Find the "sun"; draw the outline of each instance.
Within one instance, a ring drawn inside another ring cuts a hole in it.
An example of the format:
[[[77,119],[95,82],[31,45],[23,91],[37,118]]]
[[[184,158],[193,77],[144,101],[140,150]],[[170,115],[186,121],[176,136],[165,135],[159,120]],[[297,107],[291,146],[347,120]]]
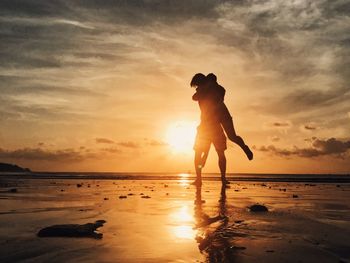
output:
[[[195,122],[183,121],[177,121],[169,126],[167,130],[165,139],[168,144],[171,148],[173,152],[178,153],[192,153],[193,146],[195,138],[196,132],[196,126],[197,126]]]

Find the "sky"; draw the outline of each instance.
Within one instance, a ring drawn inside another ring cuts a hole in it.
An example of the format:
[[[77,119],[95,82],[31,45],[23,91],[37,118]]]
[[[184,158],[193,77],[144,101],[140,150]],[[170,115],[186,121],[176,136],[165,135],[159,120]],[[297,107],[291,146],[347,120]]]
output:
[[[225,102],[233,117],[236,130],[254,150],[254,161],[248,161],[243,152],[233,143],[227,143],[228,172],[243,173],[350,173],[350,55],[350,2],[343,0],[245,1],[173,0],[75,1],[1,0],[0,8],[0,161],[14,163],[39,171],[183,172],[193,171],[193,153],[191,139],[199,122],[200,108],[191,98],[194,91],[189,84],[194,73],[216,73],[219,83],[226,88]],[[204,172],[218,172],[217,159],[213,147]],[[184,140],[168,137],[180,130]],[[173,141],[184,144],[185,150],[177,151]]]

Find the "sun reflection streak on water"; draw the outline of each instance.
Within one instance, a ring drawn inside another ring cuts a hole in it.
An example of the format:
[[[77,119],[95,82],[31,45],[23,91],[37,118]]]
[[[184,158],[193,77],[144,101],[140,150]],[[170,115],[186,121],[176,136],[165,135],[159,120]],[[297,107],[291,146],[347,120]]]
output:
[[[172,222],[177,225],[171,228],[171,231],[177,239],[191,239],[195,238],[196,234],[196,232],[193,228],[194,222],[194,218],[188,206],[182,206],[179,210],[172,214],[171,215]]]
[[[179,182],[181,186],[188,186],[189,184],[189,176],[191,176],[187,173],[180,173],[179,176],[180,177]]]
[[[190,226],[184,225],[180,226],[177,226],[173,228],[173,230],[175,237],[182,239],[194,239],[196,235],[196,231]]]

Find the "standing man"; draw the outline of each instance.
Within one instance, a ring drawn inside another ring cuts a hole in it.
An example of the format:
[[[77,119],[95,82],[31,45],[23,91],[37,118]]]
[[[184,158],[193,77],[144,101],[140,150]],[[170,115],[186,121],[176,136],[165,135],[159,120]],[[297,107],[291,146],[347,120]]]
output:
[[[197,128],[197,133],[194,147],[195,153],[195,157],[194,161],[196,173],[196,180],[192,183],[198,186],[202,184],[201,176],[202,168],[204,167],[210,148],[212,142],[218,155],[218,164],[220,169],[223,186],[229,183],[226,179],[226,162],[225,151],[227,148],[226,137],[222,128],[219,117],[216,113],[216,106],[212,99],[208,95],[207,89],[209,88],[207,79],[205,75],[198,72],[192,79],[190,83],[192,87],[196,87],[196,92],[191,99],[198,101],[201,112],[201,120],[200,124]]]

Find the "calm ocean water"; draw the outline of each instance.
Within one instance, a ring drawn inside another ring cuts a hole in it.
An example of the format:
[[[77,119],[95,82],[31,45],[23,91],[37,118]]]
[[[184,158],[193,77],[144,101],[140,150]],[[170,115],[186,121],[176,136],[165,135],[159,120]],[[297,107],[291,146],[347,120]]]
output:
[[[14,173],[0,173],[0,179],[10,178],[29,179],[78,179],[83,180],[85,179],[112,180],[175,180],[187,178],[191,179],[195,177],[195,174],[191,173],[102,173],[88,172],[90,173],[66,172],[35,172],[26,174]],[[227,179],[235,181],[246,181],[269,182],[304,182],[327,183],[350,183],[350,174],[227,174]],[[202,175],[204,180],[220,180],[220,175],[215,173],[207,173]]]

